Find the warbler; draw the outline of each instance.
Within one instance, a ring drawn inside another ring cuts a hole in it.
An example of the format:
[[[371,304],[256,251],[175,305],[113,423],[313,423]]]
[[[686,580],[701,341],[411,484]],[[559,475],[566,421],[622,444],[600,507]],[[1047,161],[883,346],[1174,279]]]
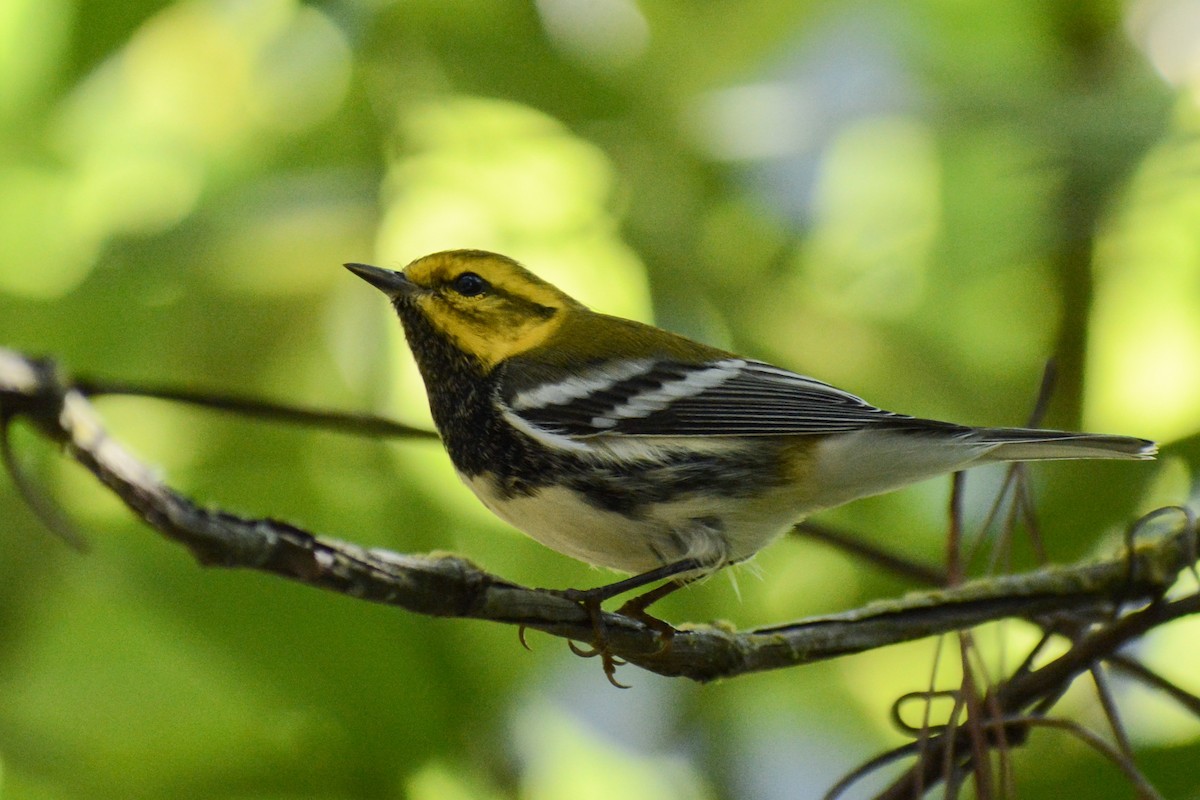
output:
[[[985,463],[1064,459],[1150,459],[1156,452],[1155,442],[1133,437],[1020,428],[976,428],[888,412],[817,379],[708,346],[643,323],[596,313],[506,256],[478,250],[451,250],[418,258],[400,272],[357,263],[344,266],[385,293],[396,310],[425,384],[433,419],[460,478],[495,515],[552,549],[594,565],[637,575],[585,595],[600,600],[661,578],[676,577],[672,586],[749,558],[809,514],[941,474]],[[667,591],[649,593],[641,608]]]

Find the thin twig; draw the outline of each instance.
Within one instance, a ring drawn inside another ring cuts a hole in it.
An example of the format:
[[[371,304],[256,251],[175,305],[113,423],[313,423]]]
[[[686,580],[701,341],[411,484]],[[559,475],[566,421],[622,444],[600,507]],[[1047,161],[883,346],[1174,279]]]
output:
[[[317,428],[352,435],[373,438],[405,438],[435,440],[439,437],[435,432],[403,424],[384,418],[368,414],[297,408],[246,396],[213,394],[175,387],[85,379],[80,378],[72,386],[85,397],[128,396],[165,400],[272,421]]]
[[[864,562],[880,567],[886,571],[919,585],[930,586],[942,586],[946,584],[945,572],[899,555],[860,539],[851,534],[821,523],[805,521],[793,527],[792,534],[825,543]]]
[[[970,654],[974,647],[973,637],[970,631],[961,631],[959,635],[959,645],[962,676],[962,688],[960,693],[966,704],[967,717],[965,726],[970,743],[971,762],[974,773],[976,795],[983,800],[990,800],[993,796],[994,781],[989,754],[991,747],[984,726],[987,717],[984,713],[985,704],[980,695],[971,664]]]
[[[45,527],[78,552],[87,553],[90,549],[88,542],[75,528],[58,509],[31,481],[18,461],[12,447],[11,438],[12,414],[0,414],[0,461],[10,476],[16,489],[24,502]]]
[[[947,535],[946,567],[947,585],[953,587],[961,584],[965,576],[962,557],[963,521],[963,498],[965,487],[965,473],[960,471],[953,474],[949,506],[949,527]]]
[[[1078,675],[1090,669],[1091,665],[1109,656],[1125,643],[1169,621],[1200,612],[1200,595],[1192,595],[1175,601],[1153,603],[1118,620],[1083,635],[1069,651],[1038,669],[1017,674],[995,690],[996,703],[1007,717],[1040,718],[1049,711],[1053,699],[1060,697]],[[910,800],[913,785],[933,786],[944,773],[943,759],[957,760],[970,752],[970,742],[961,732],[954,736],[949,733],[933,738],[926,756],[876,796],[876,800]],[[1028,724],[1007,726],[1006,732],[1012,742],[1022,743]],[[1035,710],[1026,716],[1024,710],[1032,706]]]
[[[1049,358],[1044,365],[1034,406],[1031,411],[1026,423],[1026,427],[1035,428],[1040,427],[1049,409],[1049,405],[1053,395],[1058,376],[1057,361],[1053,358]]]
[[[932,702],[935,695],[935,688],[946,636],[938,637],[930,673],[928,695],[924,704],[921,729],[918,733],[919,757],[923,756],[930,739],[931,730]],[[918,777],[918,783],[914,788],[914,794],[919,797],[925,790]],[[961,700],[961,693],[952,692],[956,706]],[[894,706],[897,711],[896,717],[899,722],[898,705]]]
[[[1200,698],[1161,676],[1137,660],[1123,653],[1117,653],[1108,657],[1108,662],[1113,668],[1166,694],[1195,716],[1200,717]]]
[[[822,796],[822,800],[836,800],[856,783],[872,773],[886,766],[909,756],[919,754],[920,742],[911,742],[884,752],[865,762],[844,776],[836,783]],[[915,792],[909,795],[912,799],[922,795]]]
[[[1107,677],[1101,664],[1093,664],[1089,670],[1104,713],[1107,719],[1119,752],[1129,761],[1133,761],[1133,748],[1121,719],[1118,707],[1111,691]]]
[[[1131,760],[1095,733],[1070,720],[1045,717],[1025,717],[996,723],[997,726],[1010,726],[1016,724],[1032,727],[1043,727],[1054,728],[1066,731],[1103,756],[1120,769],[1125,778],[1132,785],[1140,800],[1163,800],[1162,796],[1154,788]]]

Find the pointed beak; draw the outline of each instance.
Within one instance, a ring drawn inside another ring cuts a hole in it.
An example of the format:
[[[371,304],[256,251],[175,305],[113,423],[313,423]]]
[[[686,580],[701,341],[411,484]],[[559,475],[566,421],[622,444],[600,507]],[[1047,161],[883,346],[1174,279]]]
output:
[[[391,298],[413,292],[419,288],[402,273],[360,263],[345,263],[345,267],[359,277],[371,284]]]

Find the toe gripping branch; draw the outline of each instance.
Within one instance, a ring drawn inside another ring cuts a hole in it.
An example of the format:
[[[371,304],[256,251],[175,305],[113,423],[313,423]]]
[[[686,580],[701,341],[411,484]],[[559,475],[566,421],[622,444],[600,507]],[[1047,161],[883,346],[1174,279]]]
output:
[[[616,657],[610,648],[604,625],[601,605],[604,601],[660,580],[667,580],[653,589],[633,597],[620,606],[616,613],[621,616],[635,620],[657,635],[660,646],[654,655],[660,655],[669,652],[676,630],[672,625],[646,612],[649,606],[701,577],[704,573],[689,575],[703,566],[693,559],[686,559],[607,585],[588,590],[565,590],[562,596],[581,604],[591,620],[594,639],[591,649],[580,648],[572,641],[567,642],[573,653],[582,657],[601,657],[605,677],[617,688],[630,688],[615,679],[616,667],[627,662]]]

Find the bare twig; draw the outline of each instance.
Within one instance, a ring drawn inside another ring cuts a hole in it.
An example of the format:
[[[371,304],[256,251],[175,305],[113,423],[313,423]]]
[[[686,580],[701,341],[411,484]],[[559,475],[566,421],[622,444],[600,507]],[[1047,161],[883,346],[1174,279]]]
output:
[[[12,447],[11,437],[12,415],[4,414],[0,416],[0,461],[9,474],[18,493],[25,503],[48,529],[73,548],[82,553],[88,552],[89,546],[85,538],[69,522],[52,502],[41,494],[38,488],[30,481],[17,459]]]
[[[1132,657],[1122,653],[1117,653],[1108,659],[1108,663],[1115,669],[1120,672],[1166,694],[1195,716],[1200,717],[1200,697],[1185,690],[1150,669]]]
[[[1108,682],[1106,674],[1101,664],[1093,664],[1089,669],[1094,683],[1094,687],[1111,730],[1118,750],[1124,758],[1133,761],[1133,748],[1121,719],[1118,707]]]
[[[805,521],[796,525],[792,530],[792,534],[825,543],[864,562],[875,565],[893,574],[909,580],[918,585],[933,586],[943,586],[947,582],[944,572],[888,551],[858,538],[851,534],[821,523]]]
[[[188,548],[202,565],[254,569],[366,600],[400,606],[416,613],[476,618],[529,627],[569,639],[592,642],[595,627],[586,610],[557,593],[521,587],[483,571],[466,560],[450,556],[408,555],[366,548],[317,535],[277,520],[245,518],[202,508],[162,483],[153,472],[108,436],[89,403],[53,365],[0,350],[0,413],[30,422],[105,483],[133,511],[168,538]],[[959,629],[1010,616],[1033,618],[1064,613],[1095,615],[1125,601],[1157,597],[1187,565],[1192,549],[1189,531],[1139,543],[1132,553],[1067,568],[1049,568],[876,603],[852,611],[744,632],[716,626],[693,626],[679,631],[665,650],[657,633],[634,619],[607,612],[602,616],[608,647],[614,655],[651,671],[703,681],[812,662]],[[1108,629],[1128,638],[1141,632],[1121,625],[1122,619]]]
[[[159,386],[87,379],[78,379],[73,382],[73,388],[86,397],[119,396],[132,396],[165,400],[272,421],[320,428],[358,436],[377,438],[406,438],[435,440],[439,438],[435,432],[406,425],[373,415],[296,408],[254,398],[197,392],[178,387]]]
[[[1061,719],[1037,717],[1026,717],[1014,720],[1007,720],[996,727],[1006,727],[1017,724],[1033,727],[1055,728],[1066,731],[1102,755],[1121,770],[1123,774],[1133,787],[1139,800],[1164,800],[1161,796],[1140,772],[1129,758],[1119,749],[1115,748],[1095,733],[1072,721]]]
[[[1055,701],[1078,676],[1114,653],[1125,643],[1169,621],[1200,612],[1200,595],[1192,595],[1172,602],[1154,602],[1107,625],[1099,626],[1081,638],[1069,651],[1038,669],[1020,672],[994,690],[995,707],[1003,712],[1001,719],[1045,717]],[[877,800],[911,800],[913,785],[923,785],[928,789],[940,781],[943,773],[942,759],[948,757],[957,762],[970,757],[971,743],[962,731],[952,735],[948,733],[933,737],[924,757],[877,796]],[[1028,722],[1020,724],[1005,724],[1004,731],[1011,745],[1021,744],[1028,735]],[[988,725],[997,720],[993,715]]]

